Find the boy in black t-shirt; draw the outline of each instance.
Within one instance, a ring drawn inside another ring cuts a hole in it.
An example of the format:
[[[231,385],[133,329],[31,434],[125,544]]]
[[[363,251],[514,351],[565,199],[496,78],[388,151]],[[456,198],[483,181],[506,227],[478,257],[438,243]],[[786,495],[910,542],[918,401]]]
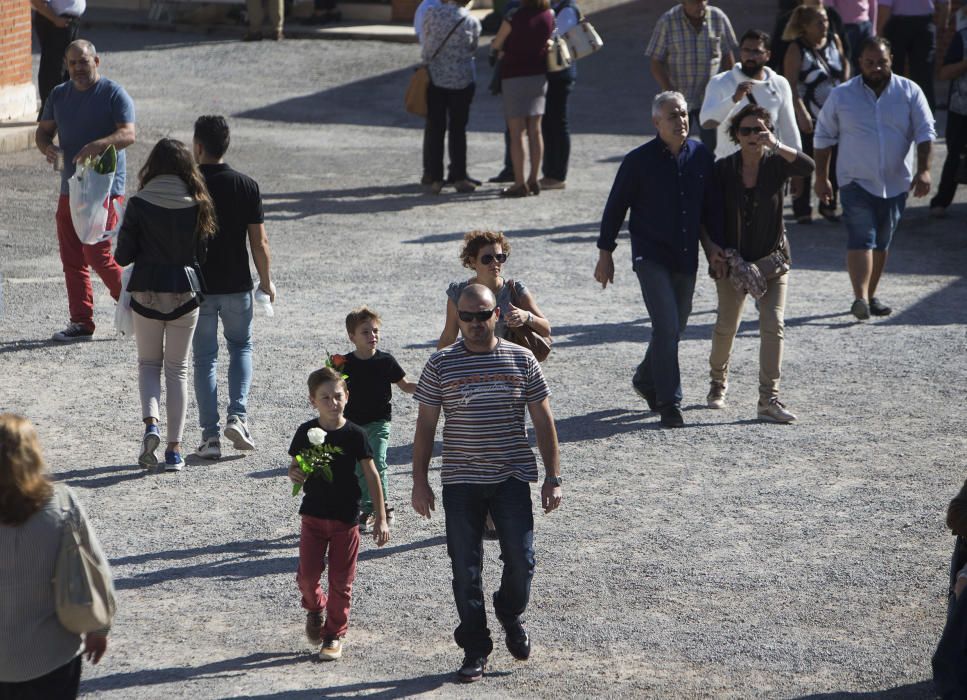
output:
[[[392,355],[377,349],[380,333],[381,319],[374,311],[364,306],[351,311],[346,318],[347,333],[356,350],[342,358],[344,362],[339,368],[348,378],[351,396],[345,412],[346,417],[366,432],[380,480],[387,518],[392,518],[392,508],[388,506],[387,475],[386,457],[390,431],[392,387],[394,383],[405,392],[411,394],[416,390],[416,384],[405,379],[405,373]],[[360,529],[365,533],[374,523],[373,513],[379,512],[378,506],[374,507],[374,502],[362,468],[358,466],[357,473],[361,494]]]
[[[357,517],[359,511],[360,491],[356,473],[357,462],[375,496],[374,540],[380,547],[390,540],[378,476],[365,432],[342,416],[349,396],[346,383],[338,373],[328,367],[314,371],[308,378],[309,397],[319,416],[299,426],[289,449],[292,460],[288,473],[290,480],[304,486],[305,493],[299,512],[302,517],[297,582],[302,595],[302,606],[307,610],[306,633],[310,642],[317,646],[321,641],[320,657],[324,660],[337,660],[342,654],[342,640],[347,630],[360,538]],[[320,585],[321,575],[326,566],[328,549],[328,597]],[[305,472],[306,463],[315,465],[310,474]],[[327,619],[322,620],[323,608]]]

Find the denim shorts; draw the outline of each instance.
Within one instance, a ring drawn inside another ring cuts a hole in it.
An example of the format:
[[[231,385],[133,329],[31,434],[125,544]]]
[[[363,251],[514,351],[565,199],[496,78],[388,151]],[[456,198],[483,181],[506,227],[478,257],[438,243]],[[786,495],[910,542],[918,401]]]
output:
[[[890,198],[880,198],[868,192],[856,182],[851,182],[840,189],[840,200],[843,211],[843,219],[848,231],[848,250],[869,250],[886,251],[889,247],[901,216],[905,208],[907,196],[905,192]]]

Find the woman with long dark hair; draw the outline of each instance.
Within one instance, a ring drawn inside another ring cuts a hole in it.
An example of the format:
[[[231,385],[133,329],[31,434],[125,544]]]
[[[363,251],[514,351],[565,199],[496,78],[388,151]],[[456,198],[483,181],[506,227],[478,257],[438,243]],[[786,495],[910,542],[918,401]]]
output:
[[[128,202],[114,258],[122,265],[135,264],[127,289],[130,293],[138,351],[139,389],[145,430],[138,462],[142,467],[151,468],[158,464],[156,450],[160,443],[159,416],[162,366],[165,374],[168,442],[164,462],[166,471],[178,471],[184,466],[181,445],[187,405],[188,353],[197,321],[199,300],[203,290],[199,266],[204,261],[207,241],[217,230],[214,206],[190,151],[181,141],[165,138],[156,144],[139,174],[139,192]]]
[[[106,566],[106,560],[83,509],[68,487],[51,484],[36,431],[28,419],[12,414],[1,414],[0,419],[0,592],[0,698],[43,698],[47,700],[68,700],[77,697],[83,656],[97,664],[107,649],[107,629],[81,635],[68,631],[58,620],[53,584],[66,516],[73,519],[82,538],[97,561]],[[68,513],[63,512],[61,503],[70,503]]]
[[[716,279],[718,306],[709,361],[711,384],[707,400],[710,409],[724,408],[731,352],[747,294],[752,294],[758,301],[760,335],[758,420],[788,424],[797,419],[778,399],[784,336],[784,310],[791,258],[783,220],[783,195],[788,178],[808,176],[816,168],[812,159],[796,149],[780,143],[776,137],[768,110],[759,105],[747,105],[732,118],[728,132],[731,140],[740,146],[740,151],[715,162],[715,173],[723,194],[725,249],[729,271]]]

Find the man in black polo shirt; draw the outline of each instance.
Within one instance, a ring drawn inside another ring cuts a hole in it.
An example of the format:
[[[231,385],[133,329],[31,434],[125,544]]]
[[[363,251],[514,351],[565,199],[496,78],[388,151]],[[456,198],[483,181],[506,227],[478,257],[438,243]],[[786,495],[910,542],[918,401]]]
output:
[[[210,459],[220,459],[221,453],[216,374],[218,347],[218,319],[221,318],[229,355],[229,401],[224,434],[237,450],[252,450],[255,446],[246,424],[247,398],[252,376],[252,354],[253,284],[249,267],[246,241],[250,242],[252,258],[259,276],[259,286],[274,302],[275,292],[270,273],[270,249],[263,222],[263,210],[259,187],[253,179],[231,168],[223,159],[230,142],[229,126],[222,116],[200,116],[195,123],[193,150],[215,206],[219,227],[218,234],[209,241],[207,262],[201,267],[206,291],[193,341],[194,384],[203,441],[196,451],[199,456]]]

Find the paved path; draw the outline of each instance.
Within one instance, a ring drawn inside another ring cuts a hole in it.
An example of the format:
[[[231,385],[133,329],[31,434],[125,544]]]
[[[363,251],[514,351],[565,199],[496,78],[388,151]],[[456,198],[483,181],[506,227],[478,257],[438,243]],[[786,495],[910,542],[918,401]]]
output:
[[[297,507],[282,474],[290,434],[310,413],[303,381],[327,349],[347,348],[341,322],[349,307],[368,302],[385,315],[384,344],[415,378],[442,327],[446,283],[463,275],[457,260],[459,239],[470,228],[503,228],[514,243],[507,274],[527,282],[554,325],[555,349],[546,367],[562,442],[566,500],[561,512],[537,519],[538,568],[528,618],[536,648],[530,663],[514,663],[498,643],[488,676],[471,694],[502,697],[796,697],[887,691],[889,697],[929,697],[929,658],[943,622],[947,558],[953,541],[943,526],[943,510],[964,477],[965,312],[967,296],[963,190],[946,222],[928,221],[923,200],[910,202],[882,293],[897,310],[888,320],[857,324],[850,315],[841,226],[790,227],[795,263],[790,290],[783,394],[801,424],[783,427],[755,424],[757,330],[753,319],[739,331],[728,408],[714,413],[702,408],[715,303],[712,284],[701,278],[682,348],[687,430],[663,432],[630,389],[630,377],[648,333],[648,323],[622,238],[615,286],[603,292],[592,281],[597,223],[619,159],[651,132],[646,106],[655,90],[640,55],[658,10],[643,1],[602,10],[595,18],[608,49],[584,62],[573,100],[574,150],[568,189],[521,201],[501,201],[491,185],[469,196],[425,196],[418,186],[421,124],[401,111],[402,91],[417,54],[412,46],[367,42],[266,42],[256,45],[178,34],[93,32],[105,74],[127,86],[138,106],[139,139],[129,157],[132,182],[152,143],[165,134],[186,139],[198,113],[229,114],[234,132],[230,161],[262,183],[280,297],[275,318],[258,320],[251,425],[260,450],[209,464],[192,459],[182,474],[145,475],[134,466],[140,433],[134,346],[111,334],[112,303],[101,283],[95,285],[99,328],[95,342],[63,348],[45,341],[67,318],[53,227],[55,178],[33,151],[2,156],[0,176],[0,257],[5,307],[0,323],[0,406],[36,420],[55,474],[78,489],[113,561],[121,603],[109,654],[98,668],[85,667],[84,692],[111,698],[470,696],[450,678],[459,661],[441,516],[422,522],[407,508],[414,403],[397,395],[390,452],[391,498],[400,514],[388,548],[363,547],[345,659],[329,666],[312,660],[304,644],[296,583]],[[501,157],[499,103],[481,88],[471,114],[470,171],[484,178],[497,172]],[[771,2],[725,3],[740,32],[758,16],[771,26]],[[499,561],[488,546],[485,583],[493,591]]]

